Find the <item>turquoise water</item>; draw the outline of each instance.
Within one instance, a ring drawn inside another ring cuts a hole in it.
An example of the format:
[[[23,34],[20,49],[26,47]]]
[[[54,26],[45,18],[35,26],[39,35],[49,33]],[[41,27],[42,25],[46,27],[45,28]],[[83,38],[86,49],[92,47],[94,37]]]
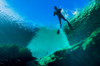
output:
[[[7,40],[7,41],[3,43],[6,43],[17,44],[17,43],[21,45],[19,46],[25,46],[25,44],[30,51],[31,51],[33,56],[39,58],[43,57],[47,55],[49,55],[56,51],[66,47],[69,47],[70,46],[66,36],[63,30],[63,27],[60,31],[60,34],[57,34],[57,32],[58,28],[56,28],[60,25],[57,26],[56,24],[55,27],[51,26],[43,26],[43,25],[38,27],[39,29],[39,30],[36,35],[35,37],[31,35],[33,34],[29,33],[31,32],[33,27],[31,26],[34,26],[33,23],[32,24],[30,20],[29,23],[27,19],[26,22],[21,16],[20,18],[20,14],[18,14],[11,9],[9,5],[8,5],[6,1],[1,1],[2,3],[2,7],[1,11],[2,13],[1,17],[6,20],[5,21],[2,25],[4,26],[0,28],[2,29],[0,30],[3,30],[3,33],[2,36],[3,34],[4,38],[0,38],[3,40]],[[7,19],[3,18],[3,15],[7,16],[7,18],[5,18]],[[17,23],[20,26],[16,26]],[[8,36],[10,38],[8,39],[7,38]],[[4,10],[8,10],[7,12]],[[6,29],[5,28],[5,27],[9,27],[7,28]],[[20,28],[24,28],[23,30]],[[8,30],[10,29],[13,31]],[[7,34],[4,33],[5,31]],[[5,34],[6,35],[6,39],[5,36]],[[16,13],[16,17],[15,15]],[[7,6],[9,7],[6,7]],[[8,23],[10,24],[7,24]],[[3,28],[4,30],[5,29],[4,31]]]
[[[29,43],[27,47],[29,47],[27,48],[31,50],[33,56],[39,58],[43,57],[47,55],[49,55],[58,50],[62,49],[66,47],[69,47],[70,46],[66,35],[63,30],[64,29],[60,29],[60,34],[57,34],[57,29],[51,29],[51,26],[50,28],[42,27],[41,27],[39,32],[37,33],[36,37],[32,39]]]
[[[57,8],[62,8],[62,13],[65,17],[66,18],[70,18],[68,17],[73,16],[79,12],[81,8],[85,6],[89,1],[88,0],[82,1],[79,0],[75,1],[74,0],[70,1],[58,1],[60,0],[56,1],[49,1],[51,0],[47,1],[45,0],[41,1],[45,4],[42,4],[40,0],[38,1],[33,0],[27,1],[20,0],[22,1],[14,0],[15,1],[11,0],[1,0],[0,3],[1,1],[0,7],[1,5],[0,11],[1,9],[1,16],[6,14],[6,15],[8,18],[8,20],[13,20],[8,22],[12,23],[13,23],[13,22],[19,25],[18,27],[21,27],[17,29],[24,28],[24,31],[20,30],[15,32],[14,29],[13,30],[13,31],[9,31],[11,32],[7,34],[12,36],[11,37],[10,39],[5,39],[8,40],[8,43],[12,43],[16,44],[17,43],[21,44],[21,46],[25,46],[26,45],[28,49],[31,50],[33,56],[38,57],[38,58],[43,57],[52,53],[65,47],[71,46],[70,45],[67,39],[67,34],[66,36],[63,30],[63,27],[60,31],[60,34],[57,34],[57,30],[59,29],[59,23],[57,17],[55,17],[53,16],[54,6],[56,5],[59,7]],[[30,33],[32,30],[34,25],[35,27],[36,25],[39,26],[39,31],[37,33],[35,37]],[[67,23],[65,22],[61,23],[63,24],[63,25]],[[81,6],[80,5],[79,7],[80,3],[82,3]],[[16,38],[15,35],[18,35]],[[28,27],[28,32],[27,30]],[[11,27],[13,28],[13,26]],[[23,31],[21,32],[19,31]],[[26,44],[24,45],[22,44]],[[48,6],[45,6],[46,5]],[[13,33],[14,32],[14,35]]]

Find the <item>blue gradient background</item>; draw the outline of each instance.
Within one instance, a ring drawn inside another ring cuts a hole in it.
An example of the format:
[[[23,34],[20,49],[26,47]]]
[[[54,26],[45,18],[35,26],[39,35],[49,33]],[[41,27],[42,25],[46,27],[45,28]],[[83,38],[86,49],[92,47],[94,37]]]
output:
[[[37,23],[38,24],[49,25],[53,25],[57,24],[58,20],[57,17],[54,17],[53,14],[55,4],[58,8],[62,8],[66,10],[75,10],[76,8],[80,9],[84,7],[84,6],[88,4],[89,0],[6,0],[7,2],[12,8],[13,9],[23,17],[28,20],[30,20]],[[73,15],[69,12],[68,15],[69,13],[69,17]]]

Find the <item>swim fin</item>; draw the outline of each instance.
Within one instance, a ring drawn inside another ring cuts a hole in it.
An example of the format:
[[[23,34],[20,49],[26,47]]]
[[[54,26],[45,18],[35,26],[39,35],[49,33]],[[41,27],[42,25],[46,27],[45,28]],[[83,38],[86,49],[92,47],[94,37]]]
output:
[[[69,22],[67,22],[70,29],[71,30],[73,30],[73,28]]]
[[[57,34],[61,33],[60,32],[60,30],[58,28]]]

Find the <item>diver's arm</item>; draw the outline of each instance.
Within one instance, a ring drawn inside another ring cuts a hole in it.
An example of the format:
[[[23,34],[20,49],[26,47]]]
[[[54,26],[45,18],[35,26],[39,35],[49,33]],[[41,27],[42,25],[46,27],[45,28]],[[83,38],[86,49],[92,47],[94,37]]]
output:
[[[59,9],[60,12],[62,9]]]

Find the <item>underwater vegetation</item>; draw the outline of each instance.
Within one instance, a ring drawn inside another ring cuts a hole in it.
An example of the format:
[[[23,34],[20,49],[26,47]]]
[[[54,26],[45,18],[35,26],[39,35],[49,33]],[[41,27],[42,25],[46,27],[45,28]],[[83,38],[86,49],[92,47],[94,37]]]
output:
[[[32,53],[30,52],[31,51],[26,48],[27,47],[19,48],[18,45],[11,45],[5,44],[7,45],[0,45],[0,66],[26,66],[27,64],[27,62],[32,61],[36,59],[35,57],[32,57]]]

